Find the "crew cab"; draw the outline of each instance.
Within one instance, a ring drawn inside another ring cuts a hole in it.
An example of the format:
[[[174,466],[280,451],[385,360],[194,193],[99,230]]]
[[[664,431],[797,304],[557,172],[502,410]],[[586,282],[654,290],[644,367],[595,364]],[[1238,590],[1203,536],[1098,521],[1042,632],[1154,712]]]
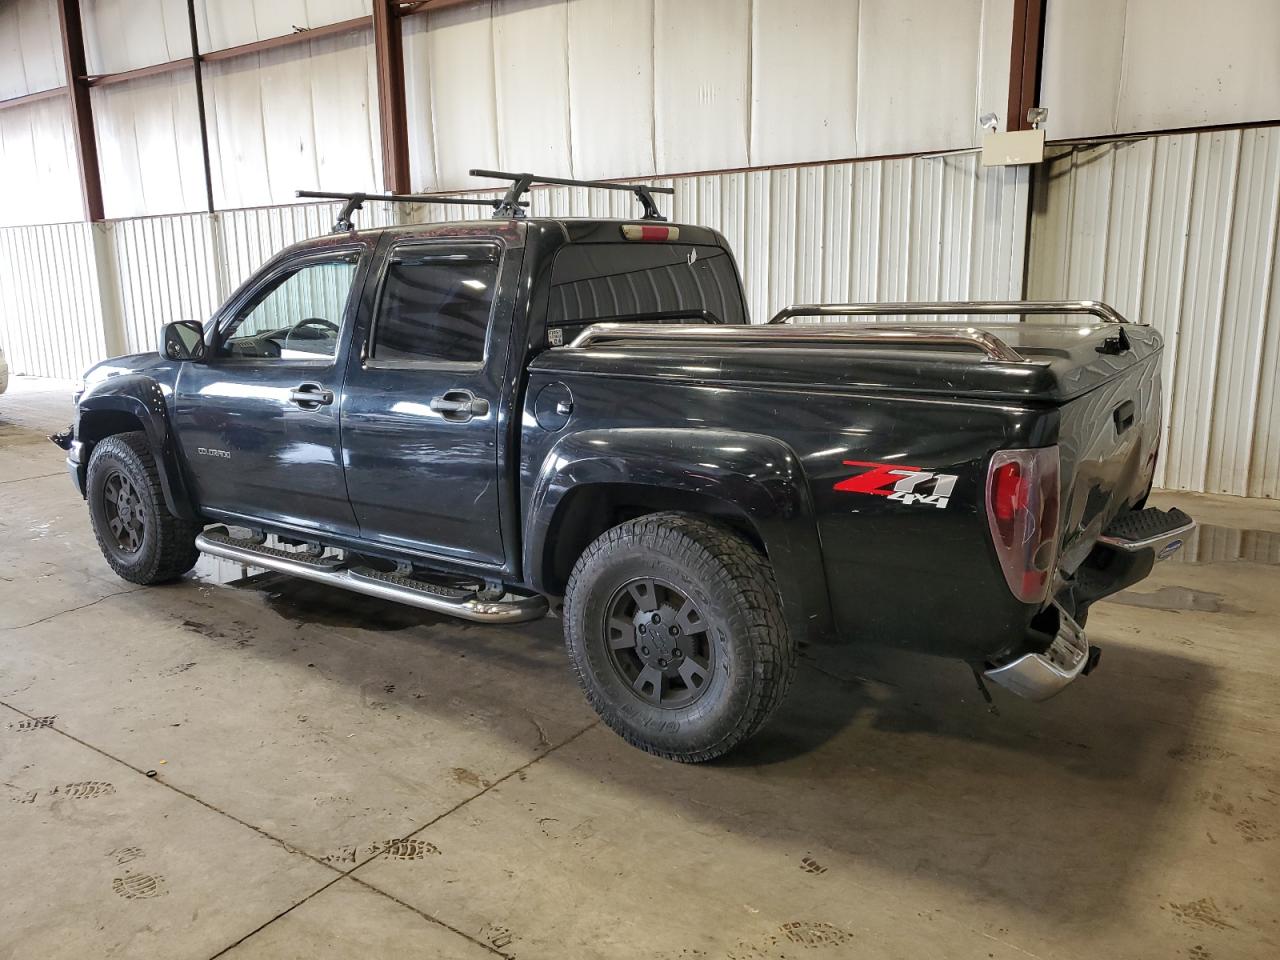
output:
[[[350,215],[372,197],[350,194],[336,233],[290,246],[261,268],[206,323],[186,318],[164,326],[158,353],[109,359],[86,373],[73,428],[59,438],[106,560],[122,578],[146,585],[184,576],[202,552],[482,622],[513,623],[559,613],[570,658],[590,704],[631,744],[676,761],[703,761],[726,753],[764,723],[792,682],[799,641],[828,638],[909,648],[968,663],[982,677],[1036,700],[1053,695],[1098,662],[1083,630],[1092,603],[1143,578],[1194,526],[1186,513],[1147,508],[1161,429],[1160,334],[1096,302],[799,305],[751,326],[736,262],[721,233],[661,220],[648,187],[584,184],[635,191],[646,211],[639,220],[524,217],[522,195],[540,178],[517,174],[492,219],[355,230]]]

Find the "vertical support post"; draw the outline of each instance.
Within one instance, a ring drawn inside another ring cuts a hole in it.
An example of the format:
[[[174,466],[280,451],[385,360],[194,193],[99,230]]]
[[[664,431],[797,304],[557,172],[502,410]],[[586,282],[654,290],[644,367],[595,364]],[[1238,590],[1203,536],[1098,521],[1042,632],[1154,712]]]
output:
[[[1027,109],[1038,105],[1039,100],[1046,0],[1014,0],[1014,7],[1010,66],[1010,77],[1006,129],[1012,131],[1032,129],[1027,119]]]
[[[373,27],[378,88],[379,121],[381,138],[383,177],[383,187],[387,192],[404,194],[411,192],[407,134],[407,123],[401,24],[394,0],[373,0]]]
[[[202,72],[202,62],[199,49],[195,9],[195,0],[187,0],[191,55],[194,74],[194,81],[203,165],[207,211],[213,214],[215,207],[212,187],[210,154],[208,139],[205,102],[203,93]]]
[[[65,75],[65,83],[72,112],[72,125],[81,182],[85,219],[94,222],[104,220],[103,199],[98,155],[89,88],[86,79],[87,75],[79,0],[58,0],[57,5]]]
[[[105,357],[119,356],[130,352],[125,322],[123,301],[118,278],[118,253],[114,231],[117,225],[111,222],[96,222],[90,226],[96,285],[102,328]]]

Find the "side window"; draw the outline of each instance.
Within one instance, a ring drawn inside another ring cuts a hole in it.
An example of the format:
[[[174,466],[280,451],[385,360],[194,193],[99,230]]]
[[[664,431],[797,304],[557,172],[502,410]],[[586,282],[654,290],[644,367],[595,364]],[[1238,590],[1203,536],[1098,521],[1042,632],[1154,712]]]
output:
[[[223,356],[301,360],[330,360],[336,355],[342,323],[357,266],[357,256],[351,255],[340,259],[309,262],[282,274],[258,292],[250,302],[241,308],[230,325],[221,350]]]
[[[392,252],[379,302],[370,358],[376,361],[414,361],[478,363],[483,361],[498,274],[501,251],[499,245],[486,243],[459,244],[430,243],[402,247]]]

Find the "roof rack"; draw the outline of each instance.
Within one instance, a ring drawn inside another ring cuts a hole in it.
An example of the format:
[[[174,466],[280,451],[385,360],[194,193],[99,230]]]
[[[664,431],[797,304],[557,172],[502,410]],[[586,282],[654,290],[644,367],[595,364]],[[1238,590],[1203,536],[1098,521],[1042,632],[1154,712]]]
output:
[[[472,169],[469,174],[476,177],[484,177],[511,181],[512,185],[500,204],[495,205],[494,218],[522,216],[520,199],[534,184],[580,186],[634,193],[644,209],[643,219],[661,221],[667,220],[659,211],[653,198],[653,194],[674,195],[674,188],[653,186],[642,184],[631,184],[561,178],[524,173],[517,173],[480,169]]]
[[[985,353],[988,360],[1017,363],[1030,362],[1024,356],[992,332],[975,328],[955,329],[930,329],[927,324],[912,327],[883,325],[846,326],[826,325],[775,326],[763,325],[695,325],[625,323],[595,323],[583,330],[565,349],[581,349],[598,343],[623,340],[644,340],[710,343],[774,343],[779,342],[889,344],[957,347],[962,346],[974,347]]]
[[[378,194],[298,190],[294,194],[300,198],[309,198],[347,201],[338,216],[332,232],[343,233],[354,229],[352,216],[355,211],[362,209],[365,202],[372,200],[387,202],[397,202],[431,204],[438,204],[491,207],[496,210],[504,201],[499,199],[491,199],[421,195]]]
[[[1070,301],[971,301],[925,302],[822,304],[801,304],[784,308],[769,320],[767,324],[781,324],[795,316],[897,315],[904,314],[954,314],[959,315],[1022,314],[1091,314],[1106,323],[1129,324],[1121,314],[1108,304],[1092,300]]]

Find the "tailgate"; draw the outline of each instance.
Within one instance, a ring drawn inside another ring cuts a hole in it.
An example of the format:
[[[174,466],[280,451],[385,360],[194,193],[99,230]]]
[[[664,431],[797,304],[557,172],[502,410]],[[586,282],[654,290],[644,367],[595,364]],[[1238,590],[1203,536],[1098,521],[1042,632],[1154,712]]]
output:
[[[1061,548],[1059,566],[1063,573],[1071,574],[1088,554],[1100,534],[1119,514],[1143,503],[1149,491],[1155,467],[1161,428],[1160,339],[1132,337],[1134,356],[1126,363],[1100,353],[1081,377],[1097,381],[1089,390],[1067,401],[1060,409],[1059,444],[1061,463]]]

